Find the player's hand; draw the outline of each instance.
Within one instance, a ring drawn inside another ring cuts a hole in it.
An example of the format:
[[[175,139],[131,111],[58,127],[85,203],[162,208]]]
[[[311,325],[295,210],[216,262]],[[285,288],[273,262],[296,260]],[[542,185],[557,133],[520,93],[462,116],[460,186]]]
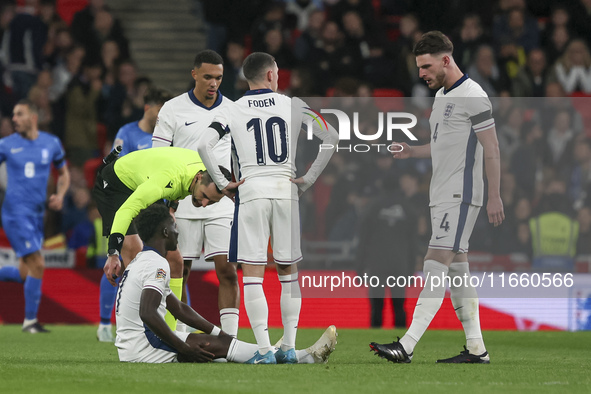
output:
[[[239,182],[230,182],[222,191],[222,193],[233,201],[234,201],[234,197],[238,189],[238,187],[244,183],[245,179],[243,179]]]
[[[398,159],[407,159],[413,156],[411,154],[411,149],[412,149],[407,143],[403,142],[392,142],[389,149],[392,153],[393,158]]]
[[[201,363],[210,362],[214,359],[215,355],[207,351],[198,345],[191,345],[184,348],[182,352],[183,359],[192,362],[199,362]],[[209,345],[209,343],[206,343],[205,346]]]
[[[298,192],[298,196],[300,196],[312,185],[307,184],[307,183],[303,177],[301,177],[294,179],[290,178],[290,181],[298,186],[299,191]]]
[[[502,201],[500,197],[491,198],[489,197],[487,205],[487,211],[489,223],[494,224],[495,227],[499,226],[505,218],[503,205]]]
[[[117,286],[116,280],[120,273],[121,269],[121,262],[118,256],[114,255],[112,256],[108,256],[107,260],[105,263],[103,270],[109,282],[115,287]]]
[[[57,194],[52,194],[49,198],[48,203],[48,207],[53,210],[58,211],[62,210],[63,204],[63,196],[61,196]]]

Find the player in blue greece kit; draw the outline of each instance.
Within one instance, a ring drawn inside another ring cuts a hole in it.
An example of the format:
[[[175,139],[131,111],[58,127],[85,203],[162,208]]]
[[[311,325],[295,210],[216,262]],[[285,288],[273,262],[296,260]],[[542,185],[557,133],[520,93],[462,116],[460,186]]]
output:
[[[69,186],[70,179],[63,148],[58,138],[50,134],[38,130],[38,111],[34,104],[28,100],[20,100],[14,108],[13,121],[17,132],[0,140],[0,162],[6,162],[7,166],[8,181],[6,194],[2,207],[2,225],[19,261],[19,267],[7,266],[0,268],[0,281],[13,281],[24,284],[25,308],[25,317],[22,331],[32,333],[40,333],[49,332],[37,322],[37,314],[41,297],[41,287],[44,269],[44,259],[41,253],[44,229],[44,216],[46,203],[52,210],[61,210],[64,196]],[[56,191],[47,201],[47,186],[52,164],[59,172]]]
[[[172,95],[163,89],[154,88],[150,88],[144,96],[144,116],[138,121],[132,122],[125,125],[120,128],[116,135],[113,147],[120,146],[122,147],[119,157],[123,156],[134,151],[150,148],[152,145],[152,137],[158,114],[164,103],[172,98]],[[100,318],[100,322],[97,332],[97,339],[102,342],[113,342],[114,340],[111,325],[111,317],[117,291],[117,287],[112,286],[103,273],[100,284],[99,306]]]
[[[133,151],[149,148],[152,146],[152,134],[143,130],[139,125],[140,121],[136,121],[127,124],[121,127],[118,132],[115,139],[114,146],[121,145],[122,149],[120,156],[122,156]]]
[[[413,51],[419,71],[419,77],[426,81],[430,89],[438,89],[430,116],[431,140],[429,144],[418,146],[399,143],[402,148],[392,155],[397,159],[431,157],[433,170],[430,187],[430,204],[432,223],[432,235],[424,262],[423,270],[426,280],[417,302],[410,327],[402,338],[389,344],[370,343],[370,347],[379,355],[393,362],[411,363],[415,347],[442,304],[448,280],[432,280],[449,277],[451,299],[458,318],[463,326],[466,338],[465,350],[458,355],[450,358],[437,360],[438,363],[489,363],[490,358],[484,343],[480,326],[478,295],[469,280],[470,274],[467,254],[470,236],[480,209],[484,203],[483,162],[488,184],[487,215],[490,223],[499,226],[505,218],[500,192],[500,156],[491,103],[483,89],[460,70],[452,57],[453,43],[439,31],[432,31],[424,34],[416,44]]]

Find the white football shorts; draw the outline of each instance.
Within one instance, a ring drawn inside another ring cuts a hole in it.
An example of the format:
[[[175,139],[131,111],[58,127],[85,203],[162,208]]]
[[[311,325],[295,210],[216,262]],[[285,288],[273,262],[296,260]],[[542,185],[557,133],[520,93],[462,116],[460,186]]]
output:
[[[130,341],[133,345],[123,349],[119,348],[118,353],[120,361],[125,362],[150,363],[166,363],[177,362],[177,351],[166,344],[151,331],[147,330]],[[174,332],[184,343],[190,333],[174,331]]]
[[[236,262],[244,264],[263,265],[267,264],[267,254],[270,236],[274,260],[276,264],[290,265],[301,261],[299,206],[297,200],[281,199],[255,199],[238,205],[233,224],[229,257],[231,262],[234,257]]]
[[[431,207],[432,236],[429,243],[429,248],[451,250],[457,253],[467,253],[469,246],[469,240],[481,207],[463,203],[457,203],[442,203]]]
[[[212,260],[214,256],[221,255],[227,255],[230,242],[230,234],[232,217],[227,217],[196,219],[189,219],[177,218],[176,221],[179,233],[178,242],[179,248],[184,260],[198,259],[203,251],[205,260]]]

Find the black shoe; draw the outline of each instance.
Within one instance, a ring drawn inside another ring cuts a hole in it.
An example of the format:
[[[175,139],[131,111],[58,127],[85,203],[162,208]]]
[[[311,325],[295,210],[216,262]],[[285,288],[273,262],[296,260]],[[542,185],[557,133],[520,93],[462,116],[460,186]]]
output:
[[[447,359],[442,359],[435,361],[438,363],[469,363],[486,364],[490,364],[490,359],[487,351],[480,355],[476,355],[470,354],[465,345],[464,347],[465,350],[458,355]]]
[[[389,344],[379,344],[374,342],[370,343],[370,347],[375,353],[377,355],[390,361],[394,363],[410,363],[414,354],[412,352],[409,356],[406,352],[403,347],[399,342],[400,338],[398,336],[398,340],[393,342]]]
[[[22,328],[22,331],[26,333],[36,334],[37,333],[49,333],[50,331],[44,328],[39,322],[34,323]]]

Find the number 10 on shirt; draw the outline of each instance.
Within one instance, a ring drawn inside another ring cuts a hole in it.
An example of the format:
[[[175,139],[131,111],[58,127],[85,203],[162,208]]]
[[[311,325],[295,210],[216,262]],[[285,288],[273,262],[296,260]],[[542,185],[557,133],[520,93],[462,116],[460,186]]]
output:
[[[265,123],[265,131],[263,134],[262,119],[258,118],[252,118],[247,124],[247,130],[254,132],[257,160],[258,165],[266,165],[266,159],[267,157],[276,164],[280,164],[286,162],[288,157],[288,149],[287,126],[286,122],[280,117],[275,116],[268,119]],[[265,140],[266,142],[266,150],[265,147]]]

